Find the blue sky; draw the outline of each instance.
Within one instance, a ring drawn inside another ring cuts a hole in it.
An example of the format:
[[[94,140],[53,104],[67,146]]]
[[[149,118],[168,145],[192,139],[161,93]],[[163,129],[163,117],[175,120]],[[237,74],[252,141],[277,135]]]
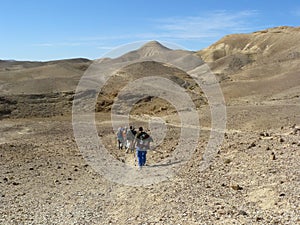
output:
[[[200,50],[215,42],[225,35],[233,33],[247,33],[281,25],[300,26],[300,1],[265,1],[251,0],[221,1],[212,0],[208,1],[194,0],[125,0],[121,1],[111,0],[107,1],[95,0],[54,0],[44,1],[32,0],[6,1],[2,0],[0,6],[0,19],[1,23],[0,38],[0,59],[31,60],[36,60],[40,61],[80,57],[96,59],[120,45],[138,41],[151,40],[165,41],[177,44],[191,50]]]

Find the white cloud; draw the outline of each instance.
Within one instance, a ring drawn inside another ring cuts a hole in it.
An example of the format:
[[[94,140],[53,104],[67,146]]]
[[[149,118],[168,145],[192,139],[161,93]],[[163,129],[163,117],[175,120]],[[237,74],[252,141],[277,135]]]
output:
[[[102,50],[110,50],[115,48],[115,46],[98,46],[95,48]]]
[[[122,43],[147,40],[181,41],[182,40],[187,41],[192,40],[204,42],[209,41],[216,40],[227,34],[233,33],[250,32],[257,30],[258,27],[254,25],[253,19],[254,21],[260,14],[256,11],[241,11],[237,12],[231,11],[215,11],[211,12],[207,12],[198,16],[176,17],[162,18],[148,21],[149,32],[139,32],[138,28],[130,34],[117,33],[113,35],[100,35],[81,37],[74,37],[74,39],[69,41],[48,43],[42,43],[36,44],[33,46],[46,47],[55,47],[60,46],[64,47],[71,46],[91,46],[104,51],[114,49],[112,46],[120,45]]]
[[[221,35],[230,33],[245,32],[253,31],[255,28],[251,23],[249,19],[254,17],[258,15],[258,11],[242,11],[238,12],[218,11],[214,11],[216,12],[211,12],[204,15],[192,17],[181,17],[165,18],[157,20],[158,25],[157,28],[162,31],[170,37],[181,39],[191,39],[204,38],[215,37]]]
[[[33,46],[38,47],[52,47],[63,46],[61,47],[66,46],[79,46],[84,45],[87,43],[79,42],[53,42],[51,43],[41,43],[33,44]]]
[[[39,43],[37,44],[33,44],[33,46],[38,47],[52,47],[55,45],[52,43]]]

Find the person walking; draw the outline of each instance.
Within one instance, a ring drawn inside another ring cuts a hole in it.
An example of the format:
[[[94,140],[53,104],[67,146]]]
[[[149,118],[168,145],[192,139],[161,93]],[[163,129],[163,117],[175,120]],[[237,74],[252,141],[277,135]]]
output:
[[[130,152],[129,151],[133,152],[134,148],[134,145],[133,145],[136,133],[137,133],[134,128],[135,127],[131,126],[130,127],[127,132],[126,136],[127,142],[127,148],[126,153]]]
[[[117,136],[118,148],[119,150],[123,149],[123,132],[124,128],[123,127],[119,127],[117,132]]]
[[[136,147],[136,157],[137,155],[139,169],[141,169],[146,163],[146,158],[147,152],[150,148],[150,142],[154,142],[153,141],[152,137],[147,133],[143,131],[143,127],[139,127],[138,133],[137,133],[135,137],[134,144]]]
[[[123,140],[122,147],[123,145],[125,149],[127,152],[127,144],[126,146],[127,140],[127,130],[128,130],[126,126],[123,128],[122,135],[122,142]]]

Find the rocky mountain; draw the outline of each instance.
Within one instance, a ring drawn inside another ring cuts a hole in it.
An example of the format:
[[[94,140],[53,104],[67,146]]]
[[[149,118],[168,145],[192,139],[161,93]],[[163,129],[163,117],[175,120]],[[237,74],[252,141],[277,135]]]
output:
[[[257,63],[255,65],[271,63],[278,63],[293,60],[298,60],[300,57],[300,48],[299,43],[300,31],[300,27],[295,28],[284,26],[282,27],[278,27],[247,34],[237,34],[227,35],[212,45],[205,49],[198,51],[198,55],[201,56],[204,61],[210,63],[214,62],[213,68],[221,68],[222,64],[227,64],[229,68],[228,72],[233,72],[249,64]],[[234,62],[235,60],[240,62]]]
[[[250,97],[259,101],[277,99],[286,99],[297,98],[300,93],[300,78],[299,74],[300,70],[300,27],[288,27],[284,26],[269,29],[248,34],[234,34],[226,36],[207,48],[196,52],[205,62],[207,62],[211,69],[219,78],[223,83],[225,96],[228,96],[228,100],[234,98]]]

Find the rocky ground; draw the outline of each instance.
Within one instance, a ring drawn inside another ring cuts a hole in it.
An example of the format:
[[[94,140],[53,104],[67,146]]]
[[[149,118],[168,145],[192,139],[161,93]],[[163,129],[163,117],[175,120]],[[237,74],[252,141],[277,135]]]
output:
[[[300,222],[299,211],[300,141],[299,143],[300,132],[289,124],[279,121],[275,123],[268,130],[254,125],[251,131],[241,125],[234,125],[235,120],[230,116],[246,118],[243,111],[234,107],[229,107],[229,128],[226,132],[224,142],[215,159],[207,170],[203,171],[199,170],[202,155],[206,145],[208,131],[203,129],[198,146],[191,160],[187,162],[173,178],[158,184],[144,187],[134,187],[121,185],[108,181],[94,171],[84,159],[77,147],[74,139],[70,117],[62,116],[49,118],[17,119],[6,119],[1,121],[0,156],[1,160],[0,201],[0,224],[7,224],[296,224]],[[106,136],[112,138],[111,149],[112,153],[116,151],[114,136],[107,124],[107,129],[102,129],[105,123],[101,123],[99,130],[107,130]],[[149,165],[159,162],[158,152],[149,152]],[[96,117],[103,122],[107,119],[107,114],[100,114]],[[168,145],[160,146],[161,152]],[[259,112],[253,107],[251,112]],[[248,117],[254,119],[258,114]],[[127,153],[127,159],[133,156]],[[129,160],[125,163],[134,163]],[[281,123],[282,127],[276,126]]]

